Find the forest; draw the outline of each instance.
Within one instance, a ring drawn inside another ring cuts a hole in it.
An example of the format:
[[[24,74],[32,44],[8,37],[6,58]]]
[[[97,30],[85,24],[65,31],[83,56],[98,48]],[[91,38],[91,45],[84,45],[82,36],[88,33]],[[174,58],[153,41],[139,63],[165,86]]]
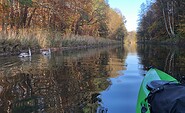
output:
[[[30,47],[33,49],[37,48],[52,47],[59,47],[75,45],[81,44],[80,46],[86,45],[90,44],[95,43],[100,39],[105,41],[110,40],[122,41],[127,34],[125,26],[126,19],[125,18],[118,9],[113,9],[109,7],[108,1],[104,0],[0,0],[0,52],[5,52],[9,51],[13,52]],[[74,44],[74,40],[80,43]],[[99,41],[99,45],[104,42]]]
[[[138,41],[141,42],[152,42],[168,44],[178,44],[183,45],[185,41],[185,0],[149,0],[145,3],[141,4],[141,8],[139,14],[138,24],[137,33]]]

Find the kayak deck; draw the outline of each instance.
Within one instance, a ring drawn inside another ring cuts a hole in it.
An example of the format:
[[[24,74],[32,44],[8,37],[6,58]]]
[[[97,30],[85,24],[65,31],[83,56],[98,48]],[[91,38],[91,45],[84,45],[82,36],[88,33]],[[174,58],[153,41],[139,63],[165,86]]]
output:
[[[141,84],[138,96],[137,104],[136,113],[143,113],[141,112],[142,106],[145,106],[145,108],[148,108],[148,105],[146,101],[145,103],[145,98],[148,96],[149,92],[149,91],[146,86],[148,85],[146,84],[154,80],[159,80],[170,81],[177,82],[177,80],[168,74],[155,68],[151,68],[146,74]],[[150,113],[149,108],[146,112],[146,113]]]

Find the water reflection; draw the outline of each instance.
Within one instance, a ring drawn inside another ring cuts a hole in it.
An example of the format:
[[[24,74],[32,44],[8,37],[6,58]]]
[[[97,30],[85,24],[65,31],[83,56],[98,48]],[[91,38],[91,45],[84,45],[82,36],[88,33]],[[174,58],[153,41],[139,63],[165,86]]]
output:
[[[152,66],[156,67],[168,73],[178,79],[179,81],[184,82],[185,82],[184,79],[185,73],[184,75],[185,69],[185,52],[184,48],[181,48],[173,46],[168,46],[150,45],[138,45],[138,53],[141,59],[140,60],[145,67]]]
[[[100,93],[101,102],[99,102],[103,108],[106,108],[103,110],[108,112],[106,113],[135,113],[136,111],[137,95],[138,97],[139,88],[143,78],[143,74],[146,72],[143,69],[143,65],[140,63],[139,58],[137,54],[136,47],[136,45],[125,45],[124,54],[121,55],[125,56],[121,59],[117,57],[113,57],[117,60],[113,60],[115,64],[111,63],[113,64],[112,67],[116,67],[119,66],[119,68],[116,68],[112,75],[115,75],[109,77],[109,81],[111,82],[111,85],[105,90]]]
[[[103,110],[103,106],[99,106],[99,102],[103,101],[99,97],[99,92],[100,92],[108,88],[110,84],[110,81],[106,79],[109,77],[115,77],[118,70],[124,70],[124,65],[126,54],[123,49],[124,48],[110,47],[111,48],[106,47],[106,48],[86,50],[64,51],[52,53],[50,57],[45,57],[41,55],[34,55],[29,59],[20,59],[15,56],[9,57],[1,57],[0,60],[1,64],[0,65],[0,109],[2,113],[8,113],[6,112],[14,113],[27,112],[25,113],[38,112],[45,112],[49,113],[53,112],[60,113],[95,113],[97,110],[97,108]]]

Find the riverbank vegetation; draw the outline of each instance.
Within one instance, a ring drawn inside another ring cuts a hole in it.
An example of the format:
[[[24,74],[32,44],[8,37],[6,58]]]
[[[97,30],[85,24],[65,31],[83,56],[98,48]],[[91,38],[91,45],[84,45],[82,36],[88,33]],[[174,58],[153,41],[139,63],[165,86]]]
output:
[[[105,44],[109,44],[116,41],[121,42],[127,34],[127,31],[125,27],[125,18],[118,9],[114,9],[110,8],[108,2],[101,0],[65,0],[45,0],[41,1],[37,0],[2,0],[0,3],[0,52],[17,52],[23,49],[27,49],[29,47],[33,49],[38,49],[48,47],[88,46],[92,46]]]
[[[127,33],[129,34],[125,37],[124,42],[126,44],[136,44],[137,42],[137,35],[136,31],[131,31]]]
[[[129,52],[128,51],[131,53],[136,53],[137,51],[137,35],[136,31],[131,31],[127,33],[129,34],[124,38],[124,45],[125,51]]]
[[[153,0],[150,2],[147,0],[146,4],[142,3],[141,8],[139,16],[139,25],[137,33],[138,41],[141,42],[154,42],[158,43],[158,42],[162,43],[171,44],[178,44],[183,45],[185,41],[185,12],[184,14],[185,6],[185,1],[183,0]]]

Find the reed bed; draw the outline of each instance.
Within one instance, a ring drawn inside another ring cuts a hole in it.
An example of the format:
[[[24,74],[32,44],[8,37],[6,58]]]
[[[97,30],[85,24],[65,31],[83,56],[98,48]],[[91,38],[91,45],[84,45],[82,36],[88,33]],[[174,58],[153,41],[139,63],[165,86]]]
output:
[[[6,34],[0,33],[0,53],[7,52],[19,52],[22,50],[26,50],[29,48],[31,48],[33,50],[38,50],[42,48],[51,48],[76,47],[87,47],[102,46],[112,44],[119,43],[118,41],[97,37],[96,38],[91,36],[85,36],[73,35],[69,34],[65,35],[59,32],[55,31],[46,30],[40,29],[21,29],[17,31],[10,31],[7,33]]]
[[[118,41],[113,40],[97,37],[87,36],[71,35],[65,35],[62,41],[60,42],[62,43],[61,46],[64,47],[75,47],[82,46],[86,47],[84,46],[88,47],[86,46],[90,47],[99,46],[103,46],[107,45],[121,43]]]

